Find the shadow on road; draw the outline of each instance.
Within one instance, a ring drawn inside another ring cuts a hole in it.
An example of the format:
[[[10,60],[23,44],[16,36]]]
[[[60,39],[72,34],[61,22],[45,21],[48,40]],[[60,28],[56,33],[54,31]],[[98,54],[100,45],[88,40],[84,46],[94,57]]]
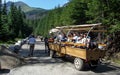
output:
[[[59,63],[63,63],[64,61],[60,59],[56,58],[50,58],[48,53],[45,53],[45,50],[37,49],[39,50],[35,49],[34,52],[34,53],[32,57],[30,57],[28,56],[29,52],[29,50],[27,49],[22,49],[19,53],[19,55],[23,56],[25,59],[26,64],[25,62],[24,65],[38,64],[43,63],[44,64],[48,64]]]
[[[114,66],[115,65],[105,64],[100,64],[97,68],[92,70],[93,72],[98,73],[105,73],[103,72],[107,73],[105,72],[116,71],[120,71],[120,67]]]
[[[100,64],[99,64],[97,68],[93,69],[90,68],[88,64],[85,64],[84,67],[83,71],[87,71],[85,72],[89,71],[92,71],[96,73],[104,73],[112,71],[113,73],[113,71],[117,71],[120,72],[120,67],[112,65],[109,63],[102,63]],[[74,59],[75,58],[68,57],[62,60],[65,62],[69,62],[73,64],[74,66],[74,61],[73,63]],[[120,75],[120,74],[119,73],[119,75]]]
[[[33,57],[47,57],[48,55],[49,54],[45,53],[45,50],[39,50],[41,49],[37,50],[34,50]],[[28,57],[29,51],[28,49],[22,49],[21,51],[20,49],[19,55],[23,56],[24,57]]]
[[[10,72],[10,69],[0,69],[0,74],[5,74]]]

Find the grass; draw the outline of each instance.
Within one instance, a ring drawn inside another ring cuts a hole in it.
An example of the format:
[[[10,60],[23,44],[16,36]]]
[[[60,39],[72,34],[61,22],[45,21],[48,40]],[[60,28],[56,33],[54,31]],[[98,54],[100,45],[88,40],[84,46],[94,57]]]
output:
[[[112,59],[113,62],[120,64],[120,59]]]

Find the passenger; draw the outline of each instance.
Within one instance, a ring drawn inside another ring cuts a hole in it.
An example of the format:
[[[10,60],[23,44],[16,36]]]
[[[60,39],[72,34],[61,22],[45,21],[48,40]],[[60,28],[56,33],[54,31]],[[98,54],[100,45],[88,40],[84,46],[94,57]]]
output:
[[[67,41],[70,42],[72,41],[72,37],[71,39],[72,35],[70,33],[67,38]]]
[[[83,39],[82,38],[83,44],[85,44],[87,48],[89,48],[90,42],[90,38],[91,37],[87,36],[87,34],[84,34],[84,38]]]
[[[98,48],[98,44],[97,44],[96,40],[91,40],[90,43],[90,45],[89,45],[91,49]]]
[[[90,43],[91,39],[88,35],[87,37],[87,43],[86,41],[87,45],[87,49],[88,48],[90,47]]]
[[[61,42],[63,38],[63,36],[60,32],[57,38],[59,42]]]
[[[76,42],[78,37],[74,32],[72,40],[75,44]]]
[[[82,41],[83,37],[83,34],[79,34],[81,35],[77,38],[77,42],[75,43],[83,43],[83,39]]]
[[[61,41],[64,42],[68,41],[67,40],[67,35],[66,37],[65,33]]]

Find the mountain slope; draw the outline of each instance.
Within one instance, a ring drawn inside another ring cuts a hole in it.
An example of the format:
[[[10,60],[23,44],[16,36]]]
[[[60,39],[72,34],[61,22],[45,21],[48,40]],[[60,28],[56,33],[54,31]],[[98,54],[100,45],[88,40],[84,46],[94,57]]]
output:
[[[31,7],[26,4],[24,2],[21,1],[18,1],[18,2],[14,2],[14,5],[18,7],[20,6],[22,11],[25,12],[26,16],[28,19],[36,19],[36,18],[39,18],[42,17],[42,15],[45,15],[47,13],[48,10],[42,9],[42,8],[34,8],[34,7]],[[6,5],[7,5],[8,10],[10,9],[10,7],[13,2],[10,1],[9,2],[8,1]],[[41,16],[39,16],[40,14]],[[41,14],[43,14],[41,15]]]

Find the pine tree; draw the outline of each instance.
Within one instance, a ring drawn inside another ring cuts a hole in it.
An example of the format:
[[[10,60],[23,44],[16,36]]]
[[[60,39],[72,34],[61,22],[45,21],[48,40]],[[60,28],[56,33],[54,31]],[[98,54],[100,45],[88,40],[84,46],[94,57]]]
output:
[[[24,24],[24,20],[23,22],[24,18],[23,14],[21,10],[21,7],[18,7],[17,13],[18,15],[17,16],[18,20],[17,18],[18,22],[17,20],[18,31],[19,31],[18,37],[23,37],[24,32],[23,28]]]
[[[10,27],[10,31],[14,33],[14,37],[18,37],[20,29],[20,25],[21,26],[19,22],[20,21],[22,16],[21,17],[17,8],[14,4],[13,2],[11,5],[10,11],[9,15],[10,13],[10,18],[11,22]],[[20,19],[19,20],[19,18],[20,18]]]
[[[1,28],[1,39],[7,41],[8,38],[7,38],[9,34],[9,29],[8,20],[7,9],[6,5],[6,1],[4,0],[4,5],[2,10],[1,19],[2,17],[1,21],[1,25],[2,23]]]
[[[1,19],[2,7],[2,0],[0,0],[0,31],[1,29],[1,24],[2,26],[1,21],[2,17]],[[1,34],[1,30],[0,32]]]

